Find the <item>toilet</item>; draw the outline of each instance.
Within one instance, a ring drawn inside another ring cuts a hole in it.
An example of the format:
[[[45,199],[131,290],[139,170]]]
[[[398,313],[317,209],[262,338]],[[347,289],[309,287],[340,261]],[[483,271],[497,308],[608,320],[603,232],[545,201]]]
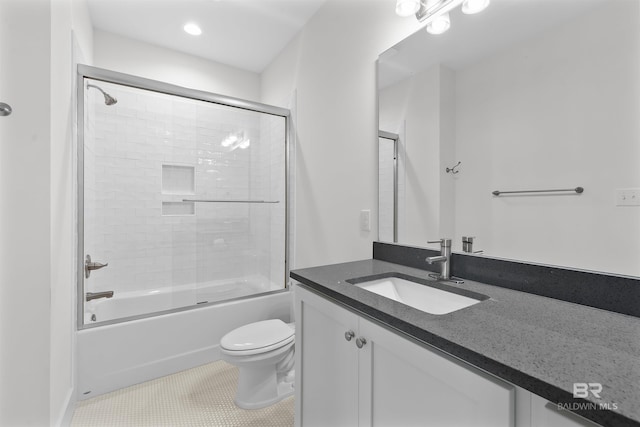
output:
[[[244,325],[226,334],[220,341],[220,348],[222,359],[239,368],[239,377],[235,401],[237,406],[244,409],[257,409],[271,405],[293,394],[294,364],[294,339],[295,325],[286,323],[278,319],[272,319]]]

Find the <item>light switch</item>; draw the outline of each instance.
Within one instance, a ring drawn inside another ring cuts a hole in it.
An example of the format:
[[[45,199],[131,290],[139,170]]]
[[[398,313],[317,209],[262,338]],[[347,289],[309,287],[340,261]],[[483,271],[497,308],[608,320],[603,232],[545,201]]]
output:
[[[361,231],[371,231],[371,227],[370,220],[371,213],[370,210],[361,210],[360,215],[360,223]]]
[[[640,188],[629,188],[625,189],[616,189],[616,206],[640,206]]]

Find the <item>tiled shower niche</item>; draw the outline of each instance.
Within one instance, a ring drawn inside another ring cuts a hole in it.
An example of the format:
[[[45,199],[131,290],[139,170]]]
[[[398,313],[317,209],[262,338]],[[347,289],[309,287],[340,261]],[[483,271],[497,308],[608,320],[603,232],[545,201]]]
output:
[[[188,166],[168,164],[162,164],[162,194],[176,194],[191,195],[195,194],[195,166]]]
[[[170,291],[168,301],[178,306],[228,298],[283,288],[285,284],[285,117],[278,116],[98,81],[99,86],[119,100],[116,105],[106,106],[98,91],[85,92],[84,190],[85,250],[95,260],[109,263],[109,267],[93,273],[85,283],[85,291],[113,290],[116,294]],[[242,135],[245,140],[229,145],[229,135]],[[276,201],[279,203],[237,203],[254,200]],[[186,289],[194,296],[186,300],[181,296]]]
[[[190,166],[167,164],[162,164],[162,186],[161,193],[166,196],[183,196],[188,197],[195,195],[195,166]],[[195,202],[182,199],[178,197],[173,200],[162,200],[162,216],[195,215]]]

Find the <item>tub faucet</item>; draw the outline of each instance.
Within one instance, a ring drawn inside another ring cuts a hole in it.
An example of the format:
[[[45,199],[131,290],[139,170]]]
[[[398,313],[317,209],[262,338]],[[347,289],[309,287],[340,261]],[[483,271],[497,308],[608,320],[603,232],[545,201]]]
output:
[[[103,292],[94,292],[96,293],[91,292],[87,292],[86,295],[86,301],[90,301],[95,299],[104,298],[112,298],[114,293],[114,291],[105,291]]]
[[[441,247],[441,255],[439,256],[429,257],[424,260],[429,264],[440,263],[441,270],[439,279],[448,280],[450,279],[450,269],[451,247],[451,239],[447,238],[443,238],[436,241],[429,241],[426,243],[440,243]]]

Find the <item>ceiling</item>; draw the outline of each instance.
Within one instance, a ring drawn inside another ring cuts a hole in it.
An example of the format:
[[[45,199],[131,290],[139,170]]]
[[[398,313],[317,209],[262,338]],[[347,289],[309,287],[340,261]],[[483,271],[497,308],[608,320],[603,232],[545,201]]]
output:
[[[326,0],[87,0],[94,28],[194,55],[249,71],[260,73],[295,36]],[[186,22],[196,22],[202,29],[201,36],[190,36],[182,30]]]

